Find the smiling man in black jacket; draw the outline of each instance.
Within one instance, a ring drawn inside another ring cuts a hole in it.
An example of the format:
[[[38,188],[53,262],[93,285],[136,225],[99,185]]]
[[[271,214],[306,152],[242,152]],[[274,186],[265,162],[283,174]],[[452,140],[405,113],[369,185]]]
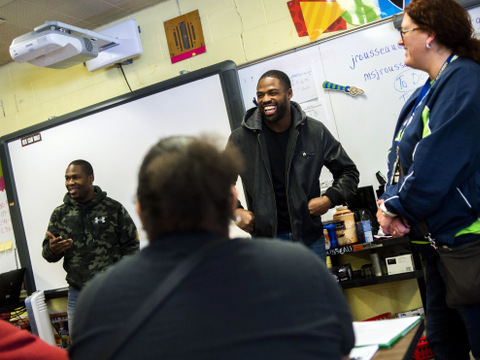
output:
[[[240,206],[235,212],[235,222],[242,229],[250,233],[255,237],[262,236],[272,237],[304,243],[325,260],[325,249],[321,216],[334,206],[342,204],[355,192],[359,181],[359,173],[355,165],[341,145],[321,122],[307,116],[298,104],[290,100],[293,95],[290,80],[286,74],[277,70],[271,70],[262,75],[257,85],[257,96],[258,106],[247,111],[240,127],[233,131],[229,139],[229,145],[234,145],[240,150],[245,160],[246,168],[240,175],[243,181],[248,210]],[[321,197],[319,180],[321,171],[324,166],[333,174],[334,182]]]

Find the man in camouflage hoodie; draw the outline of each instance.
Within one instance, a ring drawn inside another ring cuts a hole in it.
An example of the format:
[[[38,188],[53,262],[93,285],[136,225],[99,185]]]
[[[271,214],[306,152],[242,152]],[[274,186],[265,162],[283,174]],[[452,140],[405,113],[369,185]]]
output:
[[[80,290],[94,275],[120,260],[125,255],[134,253],[139,250],[139,242],[136,226],[127,211],[119,202],[108,197],[106,193],[99,187],[93,185],[94,176],[92,166],[86,160],[75,160],[68,165],[65,174],[65,185],[68,191],[63,200],[63,204],[57,207],[52,213],[44,241],[42,255],[48,262],[58,262],[63,256],[64,260],[63,267],[67,273],[66,278],[69,285],[68,307],[69,329],[73,318],[76,301]]]

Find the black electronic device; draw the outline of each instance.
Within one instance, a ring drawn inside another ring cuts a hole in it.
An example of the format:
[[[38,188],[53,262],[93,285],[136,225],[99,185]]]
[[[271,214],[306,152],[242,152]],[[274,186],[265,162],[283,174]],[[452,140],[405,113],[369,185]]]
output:
[[[355,213],[355,222],[366,220],[370,220],[372,233],[376,235],[379,229],[379,225],[376,219],[376,215],[378,207],[376,201],[375,193],[373,186],[365,186],[358,188],[355,194],[348,199],[347,204],[348,209]],[[362,217],[367,217],[363,219]]]
[[[0,274],[0,312],[6,312],[11,311],[20,305],[19,299],[23,281],[25,273],[25,267],[20,269],[14,270]]]
[[[376,177],[379,183],[379,188],[376,190],[377,198],[380,198],[383,194],[385,190],[385,186],[387,182],[387,178],[379,171],[376,173]]]
[[[332,272],[334,279],[338,282],[340,282],[349,281],[353,279],[353,275],[352,268],[350,264],[344,264],[344,265],[333,267],[329,270]]]

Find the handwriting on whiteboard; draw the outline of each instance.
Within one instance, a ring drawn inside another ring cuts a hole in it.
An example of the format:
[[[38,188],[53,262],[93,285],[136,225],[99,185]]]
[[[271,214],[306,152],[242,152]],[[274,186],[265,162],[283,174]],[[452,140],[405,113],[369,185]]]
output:
[[[391,44],[384,46],[376,47],[362,52],[357,54],[351,54],[351,60],[352,64],[349,66],[351,70],[355,70],[358,63],[363,62],[367,62],[375,58],[384,56],[389,55],[393,52],[399,51],[403,51],[403,46],[396,44]]]
[[[400,96],[405,102],[411,94],[411,93],[425,82],[427,78],[427,73],[423,72],[418,72],[411,68],[406,68],[408,69],[404,71],[397,76],[394,81],[394,89],[403,95]]]
[[[290,76],[291,85],[293,92],[294,100],[299,103],[303,103],[308,101],[313,100],[318,98],[318,93],[317,95],[315,80],[311,69],[306,68],[304,69],[297,70],[292,74]]]
[[[8,203],[6,199],[2,199],[0,203],[0,234],[5,236],[5,240],[10,240],[11,235],[13,235],[12,231],[10,215],[8,209]],[[2,242],[3,240],[3,236],[2,237]]]
[[[473,28],[474,28],[476,38],[479,39],[480,37],[480,16],[472,16],[471,20]]]
[[[392,79],[393,75],[393,89],[399,93],[399,98],[406,101],[415,89],[422,85],[428,75],[426,73],[410,68],[404,64],[403,57],[398,55],[403,55],[403,46],[396,44],[390,44],[384,46],[376,47],[360,52],[354,54],[350,54],[350,62],[349,69],[356,72],[360,72],[364,82],[375,82]],[[379,66],[379,61],[373,62],[372,60],[379,57],[384,58],[385,62]],[[371,68],[367,68],[370,64],[374,65]]]

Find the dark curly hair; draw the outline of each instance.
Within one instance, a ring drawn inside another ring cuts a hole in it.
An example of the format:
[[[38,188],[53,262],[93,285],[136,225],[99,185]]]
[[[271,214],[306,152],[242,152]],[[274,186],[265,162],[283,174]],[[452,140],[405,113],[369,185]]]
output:
[[[164,233],[182,230],[217,230],[228,234],[228,229],[233,212],[231,187],[235,183],[242,166],[238,152],[232,148],[222,151],[217,148],[211,141],[203,140],[194,137],[176,136],[162,139],[150,149],[146,155],[140,168],[138,181],[137,196],[142,214],[143,225],[151,242]]]

